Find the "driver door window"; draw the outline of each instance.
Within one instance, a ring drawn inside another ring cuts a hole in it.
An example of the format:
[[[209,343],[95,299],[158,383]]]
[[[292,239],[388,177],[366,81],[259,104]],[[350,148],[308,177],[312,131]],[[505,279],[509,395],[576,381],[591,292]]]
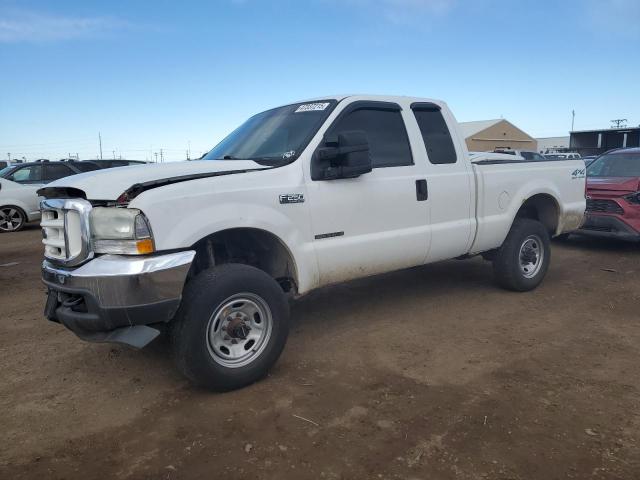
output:
[[[407,134],[400,110],[386,110],[363,108],[348,113],[333,126],[329,132],[330,137],[336,135],[340,132],[358,130],[366,132],[373,168],[392,167],[412,165],[413,160]]]
[[[42,183],[42,165],[32,165],[30,166],[22,167],[14,172],[8,179],[17,183],[24,184],[38,184]]]

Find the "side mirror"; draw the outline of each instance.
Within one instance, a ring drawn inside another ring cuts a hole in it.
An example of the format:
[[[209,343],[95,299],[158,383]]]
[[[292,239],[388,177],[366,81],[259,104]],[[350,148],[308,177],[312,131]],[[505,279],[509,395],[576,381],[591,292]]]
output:
[[[328,180],[344,178],[354,178],[372,171],[372,165],[367,137],[365,131],[345,131],[338,134],[336,138],[329,138],[325,139],[325,147],[319,148],[316,152],[316,157],[313,162],[312,177],[313,180]]]

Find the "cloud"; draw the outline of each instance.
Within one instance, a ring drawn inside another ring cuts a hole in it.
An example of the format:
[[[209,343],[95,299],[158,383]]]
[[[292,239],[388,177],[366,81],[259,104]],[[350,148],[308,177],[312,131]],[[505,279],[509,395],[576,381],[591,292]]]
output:
[[[0,43],[13,43],[32,42],[36,43],[61,41],[79,38],[85,38],[98,36],[111,32],[130,28],[132,26],[127,22],[115,17],[106,16],[88,17],[77,17],[46,14],[27,11],[0,12]]]

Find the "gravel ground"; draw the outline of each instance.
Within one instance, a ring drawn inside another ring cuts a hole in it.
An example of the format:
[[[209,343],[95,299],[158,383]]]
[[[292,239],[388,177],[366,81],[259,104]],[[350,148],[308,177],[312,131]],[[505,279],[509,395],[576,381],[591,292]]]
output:
[[[44,289],[39,280],[40,232],[35,226],[19,233],[0,235],[0,478],[131,479],[225,478],[230,479],[526,479],[584,478],[640,479],[640,245],[578,239],[554,243],[552,265],[543,285],[535,291],[521,294],[503,291],[492,285],[491,266],[480,259],[444,262],[323,289],[293,303],[293,327],[286,350],[268,378],[244,390],[216,395],[192,387],[173,369],[166,341],[160,340],[141,352],[115,345],[84,343],[62,327],[43,319]]]

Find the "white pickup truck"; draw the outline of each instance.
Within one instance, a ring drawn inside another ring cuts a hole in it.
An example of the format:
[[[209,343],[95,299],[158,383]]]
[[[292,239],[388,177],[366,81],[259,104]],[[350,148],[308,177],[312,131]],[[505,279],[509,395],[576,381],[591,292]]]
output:
[[[582,161],[529,162],[500,154],[469,154],[452,113],[441,100],[383,96],[343,96],[312,100],[279,107],[251,117],[199,161],[136,166],[82,174],[62,179],[40,190],[45,257],[41,274],[49,291],[45,316],[64,325],[85,340],[120,342],[142,348],[167,325],[178,368],[195,383],[217,391],[238,388],[260,379],[278,359],[288,336],[289,299],[330,284],[389,271],[478,254],[493,262],[497,284],[514,291],[530,291],[542,281],[550,262],[550,237],[579,228],[585,207],[585,167]]]

